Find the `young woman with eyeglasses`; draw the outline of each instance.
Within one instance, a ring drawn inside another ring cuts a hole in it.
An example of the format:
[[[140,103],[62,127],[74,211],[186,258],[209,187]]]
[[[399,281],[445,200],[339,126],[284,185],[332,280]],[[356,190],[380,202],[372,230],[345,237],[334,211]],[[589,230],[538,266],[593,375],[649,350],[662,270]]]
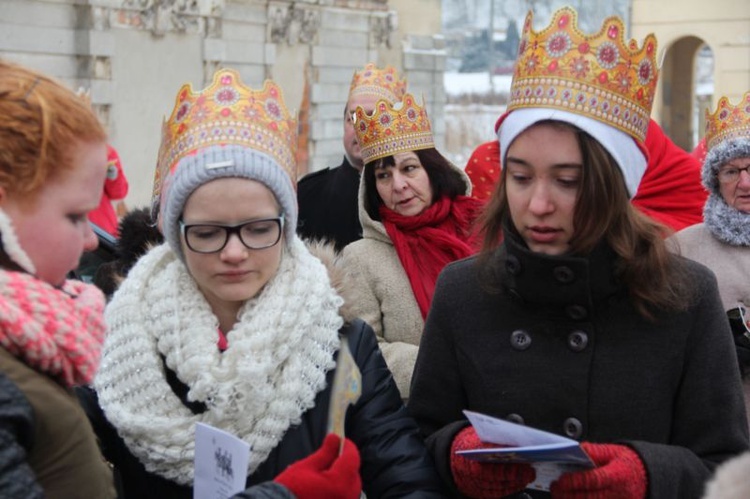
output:
[[[187,85],[179,91],[175,110],[166,124],[156,182],[159,224],[167,242],[144,255],[132,269],[108,305],[105,316],[110,329],[92,391],[84,394],[105,454],[120,474],[124,498],[193,498],[194,427],[199,422],[227,431],[251,446],[246,485],[264,488],[265,497],[358,499],[363,489],[369,497],[441,497],[438,479],[414,422],[408,415],[369,326],[346,312],[341,288],[335,287],[336,275],[296,237],[297,203],[294,189],[296,121],[285,109],[279,87],[268,81],[260,91],[244,86],[235,70],[219,70],[210,86],[197,94]],[[339,455],[339,436],[326,436],[336,359],[345,341],[362,375],[360,400],[347,411],[343,454]]]

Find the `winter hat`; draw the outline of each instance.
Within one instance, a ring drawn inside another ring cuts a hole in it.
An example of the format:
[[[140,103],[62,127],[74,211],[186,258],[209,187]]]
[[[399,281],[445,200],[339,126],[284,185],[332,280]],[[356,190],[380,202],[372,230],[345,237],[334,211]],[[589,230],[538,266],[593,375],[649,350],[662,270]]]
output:
[[[577,11],[567,6],[555,12],[549,25],[540,31],[534,31],[532,24],[534,14],[530,11],[525,20],[511,87],[511,94],[507,112],[498,120],[496,127],[503,157],[507,154],[510,143],[525,129],[537,122],[550,119],[567,122],[587,132],[600,142],[615,159],[623,174],[630,196],[634,197],[647,165],[647,154],[643,144],[649,125],[658,76],[656,66],[656,38],[648,34],[640,48],[635,40],[624,41],[625,26],[622,20],[615,16],[605,19],[599,32],[592,35],[584,35],[577,26]]]
[[[280,88],[273,82],[267,80],[261,90],[253,90],[243,84],[238,72],[223,68],[215,73],[212,84],[196,94],[188,83],[180,89],[172,115],[164,124],[162,140],[155,177],[152,210],[158,206],[162,229],[166,240],[178,256],[184,260],[180,237],[179,220],[188,197],[200,186],[214,179],[229,177],[245,178],[261,182],[272,191],[281,207],[285,218],[285,234],[287,241],[294,237],[297,221],[296,180],[296,145],[297,123],[285,106]]]

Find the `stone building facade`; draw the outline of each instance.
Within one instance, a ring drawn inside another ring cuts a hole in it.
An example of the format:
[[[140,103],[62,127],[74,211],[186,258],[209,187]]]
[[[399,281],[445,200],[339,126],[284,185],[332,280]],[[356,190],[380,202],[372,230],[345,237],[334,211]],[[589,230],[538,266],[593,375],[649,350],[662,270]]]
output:
[[[442,144],[445,131],[443,116],[444,101],[443,80],[445,53],[441,32],[441,0],[5,0],[0,3],[0,56],[43,71],[66,82],[72,88],[89,87],[93,105],[110,132],[111,141],[120,153],[132,189],[126,201],[130,207],[148,205],[162,121],[171,111],[177,90],[185,81],[201,88],[219,66],[236,68],[250,86],[259,87],[266,78],[272,78],[282,86],[288,106],[300,112],[299,175],[342,161],[343,111],[353,71],[368,62],[393,65],[407,77],[411,92],[426,99],[438,144]]]

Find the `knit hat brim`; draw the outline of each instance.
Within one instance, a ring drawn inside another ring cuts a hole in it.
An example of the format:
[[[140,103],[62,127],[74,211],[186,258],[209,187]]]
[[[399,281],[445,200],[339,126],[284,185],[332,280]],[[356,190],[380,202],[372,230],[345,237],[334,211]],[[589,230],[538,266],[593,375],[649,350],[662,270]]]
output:
[[[627,134],[597,120],[581,115],[551,108],[530,108],[526,109],[515,109],[499,120],[499,127],[497,133],[501,148],[502,164],[505,164],[508,148],[518,135],[536,123],[547,120],[561,121],[572,125],[586,132],[599,142],[609,153],[614,159],[623,175],[627,189],[631,198],[635,196],[647,166],[647,159],[644,153],[633,138]]]
[[[285,235],[287,241],[291,241],[295,233],[298,213],[295,189],[289,176],[279,164],[270,156],[257,150],[235,145],[223,146],[219,145],[205,148],[182,158],[165,182],[161,198],[161,212],[162,228],[166,240],[174,252],[184,261],[180,236],[179,221],[188,198],[197,188],[212,180],[229,177],[235,177],[258,181],[271,190],[282,209],[285,219]]]

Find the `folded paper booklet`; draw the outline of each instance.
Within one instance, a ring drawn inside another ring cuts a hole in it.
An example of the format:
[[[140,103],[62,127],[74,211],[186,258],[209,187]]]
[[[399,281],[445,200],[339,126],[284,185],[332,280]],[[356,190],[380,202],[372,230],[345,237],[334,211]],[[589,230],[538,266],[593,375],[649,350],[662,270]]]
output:
[[[488,444],[495,443],[504,447],[499,447],[458,451],[457,453],[471,459],[490,462],[528,463],[534,466],[537,476],[535,481],[528,488],[536,490],[549,490],[550,484],[565,472],[595,467],[594,464],[577,441],[548,432],[513,423],[471,411],[463,411],[474,428],[480,440]]]

